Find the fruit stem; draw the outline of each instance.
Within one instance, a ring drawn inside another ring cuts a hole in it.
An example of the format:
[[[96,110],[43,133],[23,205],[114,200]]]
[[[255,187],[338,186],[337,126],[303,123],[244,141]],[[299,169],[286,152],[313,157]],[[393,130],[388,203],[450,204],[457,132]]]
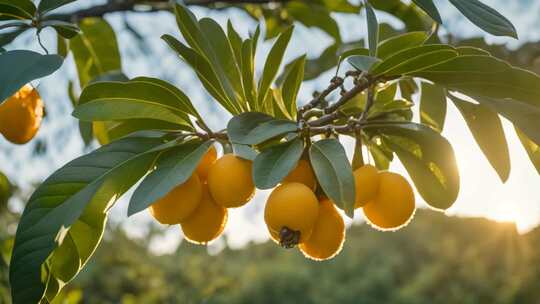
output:
[[[300,238],[300,231],[296,231],[291,229],[287,227],[283,227],[280,232],[280,245],[284,248],[289,249],[294,247],[299,244]]]

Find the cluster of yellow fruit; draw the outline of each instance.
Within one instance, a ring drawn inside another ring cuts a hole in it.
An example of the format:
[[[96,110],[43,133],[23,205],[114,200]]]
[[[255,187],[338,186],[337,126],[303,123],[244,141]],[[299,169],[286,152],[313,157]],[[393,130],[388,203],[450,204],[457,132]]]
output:
[[[228,153],[218,159],[216,150],[213,146],[202,159],[192,176],[183,184],[178,186],[167,195],[150,206],[150,212],[159,222],[170,225],[180,224],[187,240],[194,243],[205,244],[217,238],[223,231],[227,221],[227,208],[241,207],[251,200],[255,192],[255,188],[252,178],[252,163]],[[342,216],[332,201],[325,197],[316,195],[318,183],[309,161],[301,159],[279,186],[274,189],[268,198],[265,208],[264,217],[271,238],[282,246],[288,248],[297,246],[306,257],[316,260],[328,260],[339,253],[345,240],[345,224]],[[380,172],[373,166],[366,165],[354,171],[356,196],[354,208],[363,208],[366,219],[372,226],[382,230],[394,230],[406,225],[413,216],[415,209],[415,198],[412,188],[406,179],[398,174],[386,171]]]
[[[255,188],[251,177],[252,163],[228,153],[217,160],[217,150],[212,146],[203,158],[190,178],[184,183],[176,187],[164,197],[150,206],[150,212],[160,223],[169,225],[180,224],[186,239],[192,243],[205,244],[220,236],[226,225],[228,214],[227,208],[234,208],[242,206],[251,200],[255,192]]]
[[[316,260],[326,260],[335,256],[340,252],[345,240],[345,222],[332,201],[325,197],[317,197],[315,193],[317,181],[308,161],[302,159],[297,166],[283,182],[280,186],[273,190],[268,199],[265,210],[265,220],[273,240],[288,249],[297,245],[300,250],[306,257]],[[366,219],[372,226],[382,230],[394,230],[406,225],[413,215],[415,210],[415,200],[412,188],[405,178],[398,174],[390,172],[379,172],[374,166],[366,165],[354,171],[356,196],[355,201],[355,208],[363,208]]]
[[[34,138],[40,127],[44,112],[44,105],[37,90],[29,85],[26,85],[0,105],[0,133],[9,141],[16,144],[25,144]]]

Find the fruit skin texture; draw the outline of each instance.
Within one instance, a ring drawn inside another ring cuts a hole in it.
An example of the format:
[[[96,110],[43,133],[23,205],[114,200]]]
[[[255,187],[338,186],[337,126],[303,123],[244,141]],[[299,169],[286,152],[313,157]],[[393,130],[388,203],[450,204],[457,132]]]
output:
[[[25,144],[34,138],[40,127],[44,112],[44,106],[38,92],[29,85],[26,85],[0,105],[0,131],[7,140],[15,144]]]
[[[377,195],[379,188],[379,173],[376,167],[369,165],[364,165],[353,172],[355,183],[356,198],[355,199],[355,208],[361,207],[365,205],[374,199]]]
[[[165,196],[150,206],[149,211],[156,220],[163,224],[173,225],[178,224],[184,220],[194,212],[200,203],[202,198],[202,184],[195,172],[185,183],[177,186]]]
[[[307,186],[313,190],[315,190],[317,186],[317,181],[313,170],[308,160],[301,159],[297,164],[297,166],[287,175],[283,181],[283,183],[289,183],[294,182],[301,183]]]
[[[197,244],[205,244],[219,237],[223,231],[227,222],[228,214],[227,208],[217,205],[209,193],[208,187],[205,183],[203,186],[203,192],[201,202],[192,214],[181,223],[181,226],[185,237],[189,242]]]
[[[277,187],[270,195],[265,206],[265,222],[271,234],[275,239],[279,238],[281,229],[286,228],[300,233],[298,242],[300,243],[308,239],[311,234],[313,228],[319,212],[319,204],[317,198],[311,189],[305,185],[300,183],[287,183]]]
[[[207,153],[206,153],[200,161],[196,169],[196,171],[201,181],[206,181],[208,176],[208,173],[211,167],[216,160],[217,158],[217,151],[215,147],[211,146]]]
[[[336,256],[342,249],[345,238],[345,224],[343,219],[337,210],[335,206],[330,200],[326,198],[320,201],[319,213],[311,235],[309,239],[299,245],[299,248],[306,257],[317,261],[321,261],[330,259]]]
[[[363,207],[364,214],[369,222],[374,226],[382,230],[396,230],[406,225],[413,216],[415,209],[415,199],[412,187],[404,177],[398,174],[390,172],[379,172],[380,182],[379,191],[377,196],[374,200]]]
[[[253,196],[255,192],[255,187],[252,178],[252,162],[247,160],[242,159],[231,154],[226,154],[215,162],[211,167],[208,176],[208,183],[211,195],[217,204],[227,208],[233,208],[245,205]]]

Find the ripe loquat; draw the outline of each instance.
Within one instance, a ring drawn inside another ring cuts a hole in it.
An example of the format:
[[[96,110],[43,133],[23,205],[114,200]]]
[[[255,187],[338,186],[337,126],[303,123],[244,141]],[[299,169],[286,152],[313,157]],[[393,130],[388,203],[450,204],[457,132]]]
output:
[[[175,187],[167,195],[160,199],[150,206],[149,211],[156,220],[163,224],[173,225],[178,224],[184,220],[193,213],[200,203],[202,196],[202,185],[197,174],[193,173],[191,177],[184,183]]]

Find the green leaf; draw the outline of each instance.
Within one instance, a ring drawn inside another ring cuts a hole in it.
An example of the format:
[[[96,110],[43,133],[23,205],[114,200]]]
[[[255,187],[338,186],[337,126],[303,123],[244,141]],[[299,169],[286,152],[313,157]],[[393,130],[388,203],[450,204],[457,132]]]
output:
[[[9,73],[0,73],[0,83],[2,84],[0,87],[0,105],[6,99],[13,95],[22,87],[31,81],[50,75],[60,68],[63,62],[63,58],[57,55],[42,55],[35,52],[24,50],[7,51],[0,54],[0,65],[4,71],[9,71]]]
[[[419,46],[423,44],[428,37],[427,33],[418,31],[419,32],[411,32],[389,38],[381,42],[378,47],[377,53],[377,57],[384,60],[393,55],[403,50]]]
[[[444,88],[437,85],[421,82],[422,92],[420,102],[420,117],[422,123],[430,126],[440,133],[443,129],[446,116],[447,109],[446,92]]]
[[[424,78],[441,85],[445,86],[449,89],[459,91],[466,95],[473,96],[483,96],[495,99],[512,99],[540,107],[540,76],[528,71],[518,68],[513,67],[507,63],[492,56],[478,55],[467,55],[458,57],[416,73],[411,73],[411,76]]]
[[[304,149],[303,140],[299,138],[271,147],[261,152],[255,159],[253,166],[253,177],[255,185],[259,189],[269,189],[273,188],[283,180],[288,175],[290,171],[294,169],[301,157]]]
[[[297,106],[297,99],[300,88],[304,78],[304,73],[306,56],[304,55],[293,61],[290,69],[286,75],[282,88],[282,96],[285,108],[286,108],[293,119],[296,118]]]
[[[62,36],[58,35],[57,36],[57,52],[61,57],[66,58],[69,52],[67,44],[65,40]]]
[[[122,70],[121,59],[115,33],[111,26],[103,18],[85,18],[79,24],[81,30],[81,34],[76,36],[69,41],[69,47],[73,54],[78,73],[80,86],[84,87],[93,79],[109,72]]]
[[[479,103],[485,105],[509,120],[527,136],[536,143],[540,143],[540,126],[538,122],[540,119],[540,107],[531,105],[527,103],[509,99],[495,99],[482,96],[476,96],[472,98]]]
[[[506,182],[510,173],[511,166],[508,146],[502,124],[498,115],[487,106],[480,104],[474,104],[463,100],[452,95],[448,95],[463,116],[475,140],[493,168],[496,170],[502,182]]]
[[[148,81],[142,78],[126,82],[98,82],[88,85],[83,91],[79,100],[79,104],[75,109],[73,113],[74,116],[84,121],[108,121],[138,119],[154,119],[186,126],[190,126],[189,113],[185,108],[184,94],[180,97],[168,88],[153,81]]]
[[[232,47],[224,31],[217,22],[209,18],[202,18],[199,23],[201,30],[206,37],[212,44],[213,51],[216,55],[217,63],[218,61],[227,81],[229,82],[235,93],[235,100],[241,101],[241,105],[244,109],[248,109],[245,104],[246,100],[243,96],[242,80],[240,68],[237,64]]]
[[[234,117],[229,121],[227,129],[230,140],[234,143],[249,145],[255,145],[276,137],[289,133],[296,132],[298,128],[295,122],[287,120],[278,120],[269,115],[257,112],[246,112]]]
[[[196,71],[200,66],[204,70],[200,74],[197,70],[198,75],[208,75],[209,70],[213,73],[219,84],[213,83],[214,88],[209,92],[214,95],[216,90],[222,94],[221,99],[222,104],[228,104],[231,114],[237,114],[243,112],[243,103],[240,97],[240,93],[234,89],[233,85],[227,77],[227,73],[235,73],[232,71],[227,71],[228,67],[224,66],[222,61],[222,54],[216,54],[216,49],[229,52],[231,48],[222,29],[217,29],[214,22],[204,19],[198,22],[194,14],[184,5],[177,4],[175,7],[176,18],[178,26],[183,36],[192,49],[187,48],[170,36],[165,35],[164,38],[174,50],[178,52]],[[230,58],[226,61],[231,63],[232,55]],[[202,66],[197,62],[203,61]],[[239,84],[236,83],[237,89]],[[208,64],[204,63],[206,60]]]
[[[233,151],[234,155],[235,155],[246,160],[253,161],[255,160],[258,154],[258,152],[250,146],[248,145],[237,144],[233,143],[232,146]]]
[[[373,9],[368,0],[366,0],[365,3],[366,12],[367,20],[368,37],[369,53],[370,57],[376,57],[377,53],[377,48],[379,41],[379,24],[375,13]]]
[[[518,136],[529,157],[530,160],[536,169],[539,174],[540,174],[540,146],[534,142],[529,138],[521,131],[517,128],[515,128]]]
[[[355,48],[345,51],[344,52],[340,54],[337,67],[338,71],[343,61],[347,59],[352,56],[358,55],[365,56],[369,56],[369,50],[365,48],[361,47],[362,48]]]
[[[233,114],[237,114],[242,111],[234,105],[225,92],[217,75],[212,67],[210,62],[204,57],[192,49],[188,47],[170,35],[163,35],[162,39],[190,65],[195,71],[198,77],[205,88],[226,110]]]
[[[1,33],[0,36],[0,46],[5,46],[12,42],[13,41],[19,36],[31,28],[29,26],[25,26],[23,27],[19,27],[13,30]]]
[[[309,153],[312,166],[319,182],[326,195],[339,207],[344,210],[349,217],[353,218],[354,213],[355,195],[355,189],[354,178],[352,172],[352,168],[347,158],[344,148],[338,140],[334,139],[323,139],[313,144],[310,148]]]
[[[459,174],[453,149],[449,142],[437,132],[429,127],[420,124],[410,123],[392,123],[371,124],[366,126],[363,130],[374,132],[380,136],[382,136],[383,142],[395,152],[408,172],[420,194],[428,204],[434,208],[441,209],[447,209],[454,203],[457,198],[459,190]]]
[[[359,71],[369,71],[372,66],[380,62],[381,62],[381,60],[375,57],[360,55],[355,55],[357,56],[352,56],[347,59],[349,63],[350,64]]]
[[[259,83],[258,92],[258,104],[261,105],[267,96],[268,92],[270,91],[270,87],[272,83],[275,79],[283,59],[284,54],[292,35],[294,27],[291,26],[279,36],[274,44],[267,57],[262,76]]]
[[[169,193],[172,189],[188,180],[196,168],[202,158],[207,152],[213,143],[211,140],[203,143],[199,142],[189,142],[173,148],[159,156],[155,169],[148,175],[143,180],[134,193],[130,201],[128,209],[128,216],[131,216],[149,207],[149,206]]]
[[[60,7],[76,1],[77,0],[41,0],[38,6],[38,10],[42,15],[48,12],[56,9]]]
[[[255,72],[253,50],[256,44],[252,39],[248,39],[243,42],[242,47],[242,59],[241,63],[242,67],[242,82],[244,90],[244,94],[248,101],[251,110],[258,110],[256,85],[254,76]]]
[[[42,22],[41,25],[43,28],[48,27],[53,27],[56,31],[58,34],[67,39],[70,39],[74,37],[80,33],[80,30],[78,26],[72,23],[56,20],[48,20]]]
[[[46,292],[49,302],[54,298],[60,287],[71,280],[76,273],[85,265],[100,241],[103,231],[107,211],[134,183],[146,173],[153,163],[159,151],[171,147],[158,137],[130,137],[103,147],[87,155],[74,160],[57,171],[41,184],[31,197],[24,211],[17,230],[10,266],[10,281],[14,303],[38,303]]]
[[[454,47],[447,45],[429,44],[431,45],[425,45],[409,48],[396,53],[373,67],[370,72],[374,75],[389,75],[392,70],[403,70],[403,67],[419,71],[427,68],[433,65],[435,66],[443,62],[447,61],[447,57],[453,58],[457,56],[457,52]],[[426,55],[430,56],[431,61],[427,66],[426,63],[427,63],[424,59]],[[444,52],[442,58],[438,56],[438,52]],[[409,70],[409,73],[414,72]]]
[[[25,19],[30,20],[34,17],[36,10],[34,3],[30,0],[0,0],[0,20],[4,20]]]
[[[473,23],[485,31],[496,36],[509,36],[517,39],[518,37],[516,30],[512,23],[509,20],[492,8],[477,0],[449,0],[459,11]]]
[[[296,21],[301,23],[307,27],[316,27],[321,29],[333,38],[337,44],[341,42],[341,37],[338,25],[336,21],[332,17],[329,10],[323,6],[311,3],[304,3],[297,1],[291,1],[287,4],[286,9],[287,13]]]
[[[458,53],[455,48],[447,45],[425,45],[423,46],[415,47],[404,50],[393,55],[372,67],[371,74],[376,76],[383,75],[389,76],[407,74],[411,74],[415,72],[421,71],[448,61],[458,56]]]
[[[442,19],[436,6],[434,5],[433,0],[413,0],[414,3],[420,7],[424,11],[435,21],[440,24],[443,24]]]

